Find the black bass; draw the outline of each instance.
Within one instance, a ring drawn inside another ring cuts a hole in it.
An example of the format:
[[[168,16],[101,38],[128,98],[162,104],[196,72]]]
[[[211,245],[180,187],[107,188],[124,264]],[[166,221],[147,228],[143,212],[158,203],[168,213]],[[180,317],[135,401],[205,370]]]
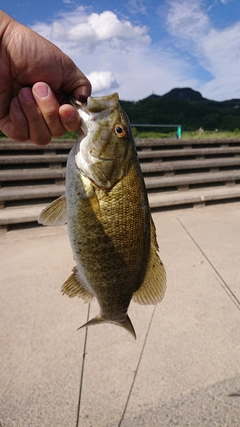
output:
[[[110,322],[125,328],[136,338],[135,332],[127,312],[131,299],[140,304],[155,304],[161,301],[164,295],[166,286],[166,276],[164,267],[157,253],[158,247],[155,228],[151,215],[145,186],[128,117],[120,106],[118,94],[114,94],[97,98],[89,97],[86,104],[75,99],[74,103],[79,112],[82,122],[78,140],[73,147],[68,157],[66,177],[66,193],[43,210],[38,221],[45,225],[61,225],[67,222],[69,237],[76,265],[71,274],[62,287],[62,292],[70,297],[78,296],[88,303],[96,296],[101,313],[83,326],[106,322]]]

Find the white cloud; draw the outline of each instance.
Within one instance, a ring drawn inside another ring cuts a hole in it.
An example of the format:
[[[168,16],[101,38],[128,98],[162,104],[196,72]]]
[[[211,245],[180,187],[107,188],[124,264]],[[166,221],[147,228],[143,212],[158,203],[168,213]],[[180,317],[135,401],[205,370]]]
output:
[[[209,33],[203,40],[202,46],[204,54],[206,58],[206,67],[208,67],[214,75],[223,75],[226,77],[233,73],[237,72],[239,77],[240,53],[240,23],[239,23],[231,27],[221,31],[219,31],[212,29]],[[226,76],[226,66],[228,71]]]
[[[167,23],[169,32],[180,37],[194,41],[197,41],[199,37],[203,35],[209,28],[210,24],[208,16],[204,12],[201,7],[201,1],[197,0],[169,0],[168,4],[169,6],[167,18]]]
[[[105,11],[99,15],[95,13],[91,14],[88,19],[88,23],[95,33],[96,40],[100,41],[109,40],[114,37],[118,38],[122,40],[127,40],[133,38],[137,40],[138,37],[142,38],[144,42],[149,41],[149,36],[145,34],[147,30],[145,26],[134,26],[128,21],[120,21],[114,13],[110,11]]]
[[[203,43],[203,47],[205,67],[211,72],[213,79],[204,85],[203,91],[208,91],[213,99],[220,99],[222,100],[231,98],[240,98],[240,79],[239,75],[240,63],[240,23],[239,23],[220,31],[212,29],[204,40]]]
[[[94,93],[105,92],[107,89],[107,91],[114,90],[118,87],[118,84],[113,75],[110,71],[94,71],[87,75],[87,76],[89,80],[90,80],[92,85],[92,89]]]
[[[167,23],[169,31],[175,37],[180,48],[191,55],[213,78],[207,82],[201,82],[199,89],[205,97],[218,100],[228,99],[231,97],[240,97],[240,80],[239,76],[240,62],[240,22],[229,27],[219,30],[214,28],[203,6],[205,4],[200,0],[169,0],[169,9],[167,19]]]
[[[51,41],[55,43],[60,42],[64,39],[65,43],[70,42],[76,45],[81,49],[83,48],[80,43],[81,42],[88,44],[93,48],[97,45],[107,41],[111,45],[118,40],[118,45],[122,48],[126,47],[126,42],[131,45],[148,44],[152,41],[147,33],[148,30],[146,26],[140,26],[134,25],[128,20],[120,20],[115,13],[109,11],[105,11],[99,14],[95,13],[88,15],[83,7],[79,6],[74,10],[76,11],[63,14],[59,14],[59,19],[51,24],[39,23],[35,24],[32,28],[46,37],[51,39]]]

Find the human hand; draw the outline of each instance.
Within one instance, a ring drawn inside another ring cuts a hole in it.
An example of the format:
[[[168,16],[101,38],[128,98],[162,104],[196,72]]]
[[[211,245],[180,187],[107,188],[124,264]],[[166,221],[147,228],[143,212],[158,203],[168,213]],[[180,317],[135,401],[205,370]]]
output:
[[[60,136],[67,131],[74,131],[80,128],[80,117],[75,108],[69,104],[69,93],[76,98],[86,99],[91,93],[91,84],[84,75],[76,66],[70,58],[54,45],[33,31],[17,22],[0,10],[0,129],[9,137],[19,141],[30,140],[37,144],[43,145],[49,143],[52,137]]]

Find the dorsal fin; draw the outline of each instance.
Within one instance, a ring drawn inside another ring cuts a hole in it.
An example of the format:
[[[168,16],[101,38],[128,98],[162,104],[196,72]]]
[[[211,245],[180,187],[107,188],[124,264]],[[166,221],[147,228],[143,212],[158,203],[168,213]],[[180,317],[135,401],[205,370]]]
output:
[[[45,225],[54,226],[63,225],[67,223],[67,208],[66,199],[65,195],[62,195],[62,196],[55,200],[46,207],[40,214],[38,218],[38,222],[41,224]]]
[[[149,259],[144,279],[142,284],[138,290],[133,294],[133,301],[139,304],[145,305],[152,304],[156,304],[160,302],[163,298],[165,293],[166,287],[166,274],[165,269],[162,262],[157,253],[158,249],[158,245],[156,235],[156,231],[154,223],[151,217],[150,228],[151,226],[151,245]]]
[[[81,282],[79,278],[78,272],[76,267],[74,267],[72,271],[72,273],[69,277],[63,284],[61,288],[63,295],[66,294],[71,298],[77,296],[83,299],[85,303],[89,302],[93,299],[94,295],[90,293],[90,291],[86,289],[86,285],[85,287]]]

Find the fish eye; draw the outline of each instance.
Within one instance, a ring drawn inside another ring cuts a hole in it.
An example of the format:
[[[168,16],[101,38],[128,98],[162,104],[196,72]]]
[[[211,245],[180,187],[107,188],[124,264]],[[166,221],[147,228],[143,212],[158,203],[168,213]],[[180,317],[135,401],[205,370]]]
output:
[[[125,136],[127,132],[125,127],[121,124],[116,124],[114,130],[115,128],[115,132],[118,137],[120,137],[120,138]]]

